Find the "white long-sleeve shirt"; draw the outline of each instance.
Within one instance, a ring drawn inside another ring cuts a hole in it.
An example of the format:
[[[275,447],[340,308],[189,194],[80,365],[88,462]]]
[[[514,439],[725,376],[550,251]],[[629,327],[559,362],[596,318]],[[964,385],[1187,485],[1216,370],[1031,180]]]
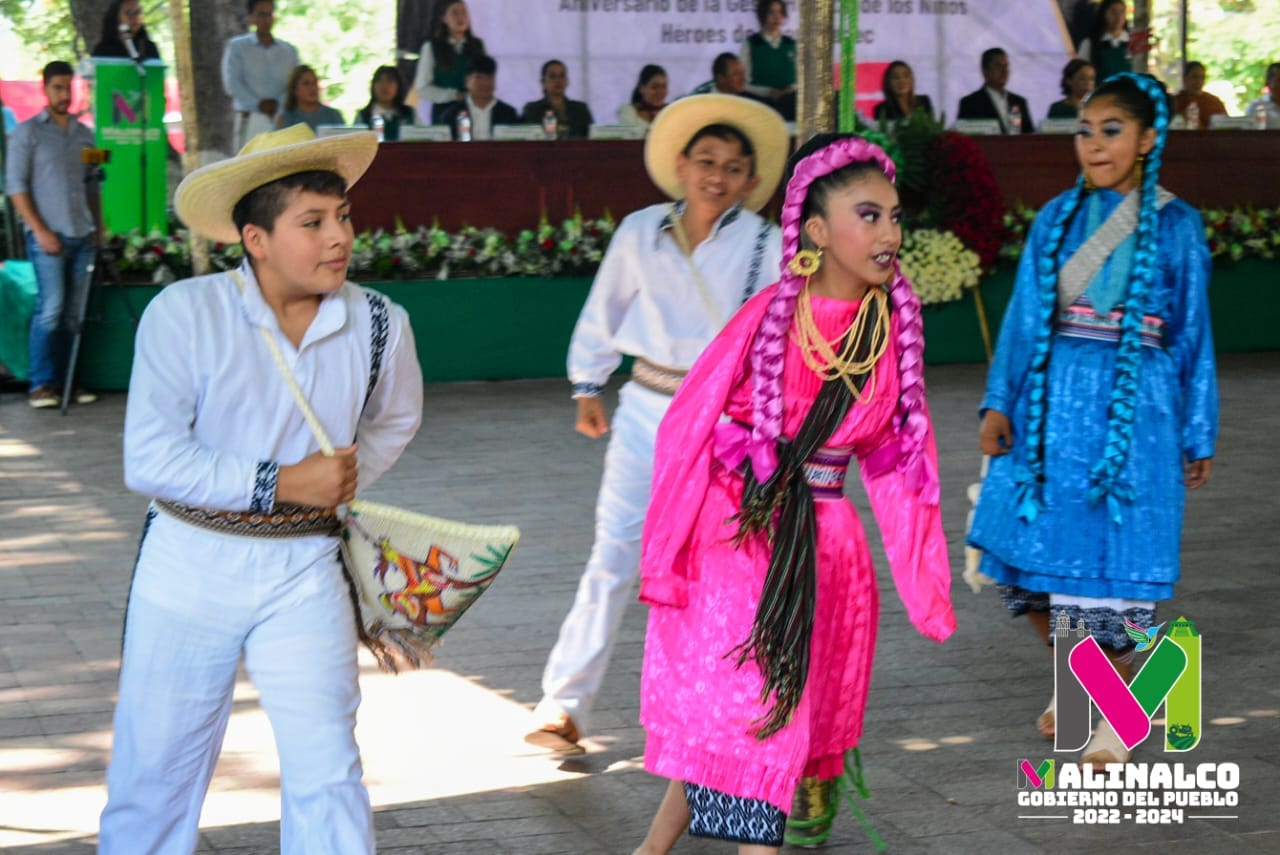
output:
[[[138,329],[125,421],[124,464],[126,486],[144,495],[214,510],[265,511],[273,507],[278,467],[296,463],[320,449],[259,331],[265,328],[275,337],[299,385],[333,444],[341,448],[358,440],[358,489],[363,491],[391,466],[418,430],[422,408],[422,377],[406,312],[384,298],[389,321],[382,365],[371,398],[364,404],[371,378],[373,313],[366,290],[349,282],[324,298],[298,349],[283,334],[247,262],[241,269],[247,287],[243,296],[227,272],[170,284],[148,305]]]
[[[257,113],[260,100],[275,99],[283,110],[289,75],[299,63],[297,49],[289,43],[275,38],[270,45],[263,45],[255,33],[247,33],[228,40],[221,62],[221,71],[224,89],[231,98],[235,111]]]
[[[622,221],[611,241],[574,330],[568,356],[568,373],[576,396],[597,396],[625,354],[641,357],[657,365],[686,371],[748,296],[777,281],[780,269],[781,239],[779,229],[746,209],[734,208],[721,216],[710,236],[693,250],[693,259],[714,299],[719,317],[713,318],[699,294],[688,261],[671,231],[668,206],[662,203],[636,211]]]

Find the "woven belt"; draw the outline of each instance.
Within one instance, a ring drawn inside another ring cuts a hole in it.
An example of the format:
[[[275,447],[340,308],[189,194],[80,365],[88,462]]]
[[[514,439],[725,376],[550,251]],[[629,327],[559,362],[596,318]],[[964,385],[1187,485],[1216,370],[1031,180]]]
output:
[[[812,497],[816,501],[840,500],[844,498],[843,487],[848,468],[853,456],[853,449],[846,447],[825,447],[817,450],[801,467],[806,481],[810,488]],[[744,475],[749,462],[745,459],[736,471]]]
[[[1099,315],[1086,306],[1074,305],[1058,313],[1056,324],[1056,328],[1059,335],[1099,341],[1118,341],[1121,335],[1121,323],[1123,316],[1122,311],[1112,311],[1106,316]],[[1144,315],[1142,322],[1141,340],[1143,345],[1153,347],[1162,347],[1164,320],[1156,316]]]
[[[156,506],[172,517],[199,528],[223,534],[264,539],[282,539],[339,534],[342,524],[333,509],[286,504],[278,505],[269,513],[237,512],[208,510],[174,502],[157,500]]]
[[[848,468],[853,456],[852,448],[820,448],[804,463],[802,468],[814,500],[837,500],[843,498],[843,487]]]
[[[687,371],[659,366],[641,357],[636,357],[632,367],[631,379],[642,387],[661,394],[674,395],[677,390]]]

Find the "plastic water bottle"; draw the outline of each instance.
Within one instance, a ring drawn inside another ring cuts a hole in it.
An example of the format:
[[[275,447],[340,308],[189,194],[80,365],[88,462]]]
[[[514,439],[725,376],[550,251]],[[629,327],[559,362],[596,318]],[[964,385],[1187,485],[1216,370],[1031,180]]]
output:
[[[382,143],[385,139],[385,127],[386,123],[383,114],[375,112],[372,118],[371,125],[371,129],[376,133],[378,142]]]
[[[557,139],[558,133],[558,117],[556,113],[553,109],[548,109],[543,116],[542,124],[544,135],[547,140],[553,140]]]
[[[1022,131],[1022,123],[1023,119],[1020,107],[1015,104],[1010,106],[1009,114],[1011,129],[1013,134],[1020,134]]]
[[[457,129],[459,141],[463,141],[468,142],[472,141],[472,122],[468,111],[462,109],[457,118]]]
[[[1268,127],[1268,119],[1266,105],[1262,103],[1255,105],[1254,115],[1255,129],[1265,131]]]
[[[1201,129],[1198,103],[1193,100],[1188,105],[1185,112],[1189,130],[1197,130]]]

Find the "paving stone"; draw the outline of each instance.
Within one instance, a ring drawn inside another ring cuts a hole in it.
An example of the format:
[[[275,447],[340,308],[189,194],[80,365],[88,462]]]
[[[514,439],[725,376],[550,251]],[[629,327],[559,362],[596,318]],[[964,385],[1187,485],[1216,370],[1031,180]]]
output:
[[[977,475],[974,408],[985,378],[982,366],[930,366],[928,380],[939,441],[944,526],[957,578],[952,590],[960,629],[941,647],[918,636],[906,620],[856,478],[848,490],[868,526],[881,595],[880,634],[862,744],[864,768],[873,797],[860,806],[894,853],[1055,853],[1065,851],[1280,852],[1280,754],[1280,659],[1274,656],[1273,604],[1280,600],[1280,575],[1276,575],[1279,461],[1267,451],[1280,431],[1280,353],[1221,358],[1222,424],[1214,481],[1189,497],[1184,538],[1184,580],[1161,615],[1189,614],[1204,632],[1204,737],[1191,762],[1237,762],[1242,774],[1238,820],[1189,821],[1180,826],[1088,827],[1017,819],[1015,760],[1053,755],[1032,724],[1053,690],[1049,656],[1023,621],[1010,620],[991,590],[975,597],[959,580],[967,486]],[[519,740],[540,690],[541,673],[590,548],[604,445],[573,434],[563,382],[528,382],[431,385],[424,428],[396,467],[367,496],[449,517],[519,524],[524,537],[511,565],[440,648],[436,682],[420,692],[412,674],[390,692],[445,738],[430,749],[392,738],[366,742],[365,767],[374,790],[379,851],[389,853],[626,853],[641,839],[666,787],[642,769],[643,732],[638,725],[638,694],[646,614],[642,606],[629,608],[596,709],[590,754],[565,761],[539,757]],[[37,854],[92,852],[97,818],[85,791],[100,801],[116,687],[121,623],[146,500],[128,493],[119,479],[123,396],[111,395],[62,419],[30,411],[21,395],[0,394],[0,443],[24,443],[31,456],[0,458],[0,769],[16,795],[60,806],[58,840],[12,842],[28,816],[13,817],[0,797],[0,849]],[[209,794],[211,807],[237,797],[247,806],[239,822],[203,830],[198,852],[236,855],[277,851],[278,775],[271,732],[242,673],[226,751]],[[871,846],[846,807],[824,852],[836,855],[869,852]],[[385,676],[364,659],[365,713],[375,712]],[[685,836],[673,851],[679,855],[732,852],[731,846]],[[1148,763],[1181,760],[1143,745],[1134,758]],[[463,702],[481,704],[483,720],[458,720]],[[476,768],[492,777],[472,781]]]

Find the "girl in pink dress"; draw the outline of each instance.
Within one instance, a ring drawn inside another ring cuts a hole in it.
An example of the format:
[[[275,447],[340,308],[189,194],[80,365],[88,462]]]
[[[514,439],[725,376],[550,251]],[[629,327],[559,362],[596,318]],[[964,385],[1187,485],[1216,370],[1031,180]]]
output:
[[[791,258],[779,282],[748,302],[698,360],[679,390],[658,432],[653,495],[644,533],[640,598],[651,606],[643,669],[641,720],[647,733],[645,768],[672,781],[640,853],[666,853],[683,832],[739,842],[741,854],[776,852],[801,777],[830,780],[844,772],[844,754],[859,743],[879,613],[875,574],[862,525],[841,490],[847,464],[856,456],[900,596],[916,629],[938,642],[956,627],[949,596],[950,566],[940,521],[935,443],[924,397],[921,305],[895,259],[902,240],[893,164],[880,148],[858,137],[821,135],[794,155],[782,214],[783,258]]]

